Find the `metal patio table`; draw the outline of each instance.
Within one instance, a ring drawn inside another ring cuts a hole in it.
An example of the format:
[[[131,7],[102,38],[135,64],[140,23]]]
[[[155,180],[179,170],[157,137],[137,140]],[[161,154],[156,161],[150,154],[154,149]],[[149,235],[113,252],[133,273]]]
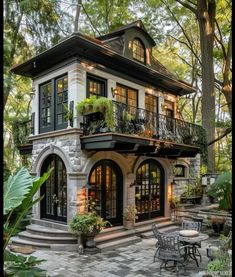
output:
[[[188,257],[189,257],[195,261],[198,267],[199,267],[198,261],[196,255],[196,251],[198,243],[199,243],[208,239],[210,237],[206,234],[204,233],[200,233],[198,234],[200,235],[191,237],[187,236],[183,236],[179,234],[179,231],[171,233],[179,237],[179,241],[181,241],[184,245],[188,245],[187,252]],[[189,250],[191,249],[192,251]]]

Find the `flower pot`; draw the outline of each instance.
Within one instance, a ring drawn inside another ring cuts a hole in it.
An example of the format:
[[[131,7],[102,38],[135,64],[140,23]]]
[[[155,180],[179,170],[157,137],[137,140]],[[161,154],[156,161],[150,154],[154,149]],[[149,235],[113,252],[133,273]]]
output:
[[[86,247],[90,248],[94,248],[96,247],[96,243],[94,239],[96,235],[98,235],[100,232],[100,230],[94,230],[92,233],[88,234],[85,235],[86,239]]]
[[[220,222],[216,223],[212,223],[212,227],[215,233],[218,234],[219,234],[223,231],[224,223],[218,223]]]
[[[124,227],[127,229],[133,229],[134,225],[134,222],[132,221],[124,221]]]

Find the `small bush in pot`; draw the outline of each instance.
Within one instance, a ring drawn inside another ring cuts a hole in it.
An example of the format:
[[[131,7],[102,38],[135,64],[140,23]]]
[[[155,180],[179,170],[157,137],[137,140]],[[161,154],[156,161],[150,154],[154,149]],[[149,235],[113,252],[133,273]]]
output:
[[[137,210],[135,205],[128,205],[125,209],[124,213],[123,214],[124,225],[126,229],[132,229],[134,225],[135,219],[139,218],[138,217],[137,214]]]
[[[75,214],[69,224],[70,230],[73,234],[77,236],[82,237],[82,243],[84,247],[85,242],[87,247],[95,247],[94,237],[109,224],[110,225],[111,225],[108,221],[101,218],[98,214],[93,211],[92,212],[88,212],[83,214]]]

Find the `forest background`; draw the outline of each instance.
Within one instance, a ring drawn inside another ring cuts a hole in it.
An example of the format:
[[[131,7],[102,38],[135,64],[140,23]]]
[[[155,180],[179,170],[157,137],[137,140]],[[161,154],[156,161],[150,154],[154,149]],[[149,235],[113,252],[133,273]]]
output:
[[[33,96],[31,79],[11,74],[10,68],[14,65],[21,63],[58,43],[61,39],[70,35],[75,31],[95,37],[105,34],[136,20],[141,19],[156,43],[153,54],[163,65],[180,79],[188,82],[196,88],[198,92],[181,97],[180,104],[180,113],[183,120],[201,125],[207,130],[208,150],[208,160],[206,166],[202,164],[202,173],[213,172],[231,171],[232,145],[231,122],[232,106],[231,102],[232,96],[232,1],[228,0],[77,0],[42,0],[38,1],[24,0],[4,0],[4,131],[3,135],[4,147],[4,179],[23,165],[30,169],[31,165],[30,156],[23,157],[19,154],[18,145],[26,142],[25,130],[21,128],[23,122],[30,120],[31,110],[30,104]]]

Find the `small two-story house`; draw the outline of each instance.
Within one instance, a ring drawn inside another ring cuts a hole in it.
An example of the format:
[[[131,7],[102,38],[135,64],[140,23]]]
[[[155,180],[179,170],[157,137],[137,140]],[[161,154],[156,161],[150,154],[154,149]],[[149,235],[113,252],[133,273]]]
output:
[[[42,188],[43,200],[34,207],[34,218],[67,224],[72,217],[81,207],[85,187],[87,192],[96,202],[97,212],[115,226],[121,226],[123,222],[122,214],[126,206],[133,204],[137,206],[139,222],[170,215],[169,200],[174,166],[178,167],[182,178],[188,176],[190,158],[194,158],[200,151],[200,139],[203,129],[199,126],[180,120],[178,101],[181,96],[196,92],[191,85],[178,79],[153,57],[152,52],[155,42],[146,30],[142,22],[138,20],[106,35],[94,38],[78,33],[74,33],[51,48],[19,65],[13,67],[12,71],[16,74],[32,78],[34,94],[32,104],[32,117],[33,131],[29,138],[30,144],[26,149],[32,153],[32,175],[39,176],[53,166],[55,170]],[[78,114],[76,105],[90,96],[105,97],[112,100],[114,121],[114,128],[97,128],[92,130],[91,126],[101,118]],[[68,109],[71,113],[68,121]]]

